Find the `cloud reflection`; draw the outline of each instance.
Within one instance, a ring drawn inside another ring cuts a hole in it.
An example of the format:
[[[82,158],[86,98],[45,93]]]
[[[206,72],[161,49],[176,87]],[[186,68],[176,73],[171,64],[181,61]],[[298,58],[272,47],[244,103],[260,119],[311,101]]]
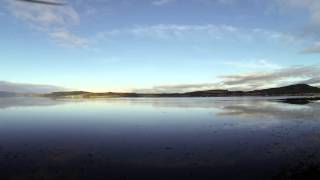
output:
[[[236,98],[233,97],[229,98],[191,98],[187,100],[183,98],[153,99],[127,99],[131,102],[129,104],[139,105],[144,104],[150,105],[156,108],[197,108],[212,109],[215,114],[221,116],[230,116],[247,117],[251,117],[257,119],[268,118],[288,120],[295,119],[311,120],[315,120],[319,119],[320,115],[320,103],[316,102],[311,103],[307,104],[291,104],[285,103],[278,101],[276,97],[274,98],[257,98],[253,97],[245,98]]]
[[[320,116],[320,102],[315,102],[307,104],[289,104],[281,102],[276,98],[250,97],[244,97],[240,98],[232,97],[210,98],[135,98],[114,98],[90,100],[56,100],[48,98],[17,97],[15,98],[0,98],[0,108],[39,106],[49,106],[65,104],[66,103],[71,104],[87,102],[102,106],[106,106],[110,105],[124,108],[129,107],[149,107],[159,109],[171,109],[175,108],[182,109],[208,109],[213,111],[211,112],[218,116],[228,116],[259,119],[271,119],[291,120],[295,119],[312,120],[318,120]]]

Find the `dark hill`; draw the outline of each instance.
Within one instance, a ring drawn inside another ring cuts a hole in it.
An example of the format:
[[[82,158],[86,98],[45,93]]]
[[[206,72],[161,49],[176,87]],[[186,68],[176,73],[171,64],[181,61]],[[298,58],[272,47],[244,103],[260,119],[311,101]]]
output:
[[[315,87],[305,84],[294,84],[296,85],[291,85],[282,87],[274,88],[259,90],[252,91],[248,92],[248,95],[266,95],[270,96],[277,95],[296,95],[313,94],[320,93],[320,88]]]
[[[244,92],[242,91],[237,91],[221,90],[209,90],[205,91],[199,91],[189,92],[182,94],[183,96],[188,97],[214,97],[231,96],[243,96],[244,94]]]

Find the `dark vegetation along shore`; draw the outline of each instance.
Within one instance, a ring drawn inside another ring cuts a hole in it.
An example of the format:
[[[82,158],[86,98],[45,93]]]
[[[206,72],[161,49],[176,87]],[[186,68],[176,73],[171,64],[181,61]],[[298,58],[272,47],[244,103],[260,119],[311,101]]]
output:
[[[59,92],[55,92],[47,94],[40,95],[45,97],[60,98],[96,98],[119,97],[225,97],[248,96],[311,96],[320,95],[320,88],[311,86],[306,84],[296,84],[294,85],[286,86],[282,87],[265,89],[260,90],[248,91],[239,91],[219,90],[215,90],[197,91],[182,93],[164,93],[154,94],[132,93],[118,93],[114,92],[100,93],[96,93],[81,91]],[[317,99],[312,99],[315,100]]]

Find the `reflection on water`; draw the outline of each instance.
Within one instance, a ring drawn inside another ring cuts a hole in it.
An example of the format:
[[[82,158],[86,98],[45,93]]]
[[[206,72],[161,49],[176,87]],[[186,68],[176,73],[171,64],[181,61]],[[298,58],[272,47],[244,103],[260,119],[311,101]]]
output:
[[[63,103],[63,101],[59,101],[47,98],[27,97],[0,97],[0,109],[15,107],[21,107],[40,106],[48,106],[57,105]]]
[[[294,176],[293,169],[302,165],[307,168],[309,164],[317,164],[319,159],[320,135],[319,102],[300,105],[280,103],[273,99],[263,98],[135,98],[89,100],[55,100],[39,98],[0,98],[0,157],[1,177],[8,179],[130,179],[136,178],[143,179],[210,179],[214,178],[233,179],[267,179]]]

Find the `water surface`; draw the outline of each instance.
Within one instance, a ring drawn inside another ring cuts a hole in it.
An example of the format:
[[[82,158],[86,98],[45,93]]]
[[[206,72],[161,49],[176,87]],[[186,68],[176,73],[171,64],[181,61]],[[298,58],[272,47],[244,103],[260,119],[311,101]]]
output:
[[[316,102],[302,105],[288,104],[279,102],[273,98],[130,98],[87,100],[56,100],[44,98],[0,98],[0,155],[1,179],[135,179],[245,179],[288,179],[308,175],[310,170],[319,164],[320,132],[320,103]]]

